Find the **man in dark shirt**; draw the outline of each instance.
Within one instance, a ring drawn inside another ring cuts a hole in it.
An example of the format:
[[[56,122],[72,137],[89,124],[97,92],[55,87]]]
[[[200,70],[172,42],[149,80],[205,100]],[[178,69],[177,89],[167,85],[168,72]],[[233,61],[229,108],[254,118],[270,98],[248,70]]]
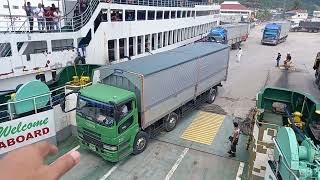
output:
[[[31,5],[31,4],[32,3],[28,2],[24,4],[24,9],[25,7],[26,14],[28,18],[30,30],[31,32],[33,29],[33,11]]]
[[[277,62],[276,67],[279,67],[279,63],[281,59],[281,54],[279,52],[278,55],[276,59]]]

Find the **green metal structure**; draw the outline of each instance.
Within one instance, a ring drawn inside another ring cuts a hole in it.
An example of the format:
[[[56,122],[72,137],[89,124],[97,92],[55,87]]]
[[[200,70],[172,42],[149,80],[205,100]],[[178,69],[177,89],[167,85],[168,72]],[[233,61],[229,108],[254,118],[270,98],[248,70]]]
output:
[[[278,131],[277,135],[275,139],[274,160],[276,169],[275,170],[278,177],[280,176],[282,180],[292,180],[296,179],[305,180],[312,180],[310,179],[320,180],[320,147],[314,145],[313,141],[309,138],[305,137],[305,139],[299,144],[296,137],[296,134],[292,128],[288,127],[280,127]]]
[[[275,104],[279,103],[287,107],[290,112],[300,112],[302,115],[302,120],[305,124],[303,132],[315,142],[315,144],[320,144],[319,130],[318,128],[320,124],[320,105],[318,101],[314,97],[309,94],[303,92],[290,90],[288,89],[272,87],[264,87],[257,95],[257,100],[256,105],[258,109],[259,109],[261,113],[258,117],[258,122],[266,123],[266,122],[270,124],[270,126],[275,125],[279,126],[283,126],[287,125],[287,117],[282,115],[286,113],[279,111],[281,112],[276,112]],[[270,114],[275,114],[281,118],[278,119],[269,119],[265,117]]]

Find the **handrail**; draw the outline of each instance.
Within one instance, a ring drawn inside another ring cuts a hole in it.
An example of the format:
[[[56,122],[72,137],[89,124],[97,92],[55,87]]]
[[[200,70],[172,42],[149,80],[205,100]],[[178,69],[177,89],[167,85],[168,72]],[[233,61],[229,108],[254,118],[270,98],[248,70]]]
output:
[[[62,95],[66,92],[65,91],[66,86],[62,86],[53,90],[48,93],[32,97],[27,98],[20,100],[17,101],[4,103],[0,104],[0,108],[3,109],[3,107],[7,107],[9,109],[7,110],[1,110],[0,113],[7,113],[7,116],[4,116],[0,117],[0,121],[4,119],[8,118],[11,120],[15,119],[12,117],[16,114],[15,113],[11,111],[11,108],[12,104],[20,103],[23,102],[33,100],[33,104],[34,108],[33,110],[36,114],[37,112],[37,104],[42,102],[36,102],[36,99],[46,96],[50,96],[49,100],[49,104],[44,107],[44,108],[51,107],[59,101],[61,99],[58,99],[55,101],[52,100]],[[61,93],[58,93],[62,90],[65,90]],[[58,92],[57,94],[53,95],[56,92]]]
[[[12,16],[4,15],[0,15],[0,17],[10,17],[10,19],[17,18],[24,20],[15,20],[6,27],[7,31],[1,31],[4,32],[61,32],[65,31],[70,32],[77,31],[87,24],[92,16],[96,8],[98,7],[99,3],[108,3],[119,4],[138,5],[149,6],[172,7],[194,7],[197,5],[213,5],[214,3],[193,2],[186,0],[91,0],[87,8],[80,14],[73,17],[66,17],[70,12],[66,15],[58,17],[58,22],[54,23],[53,19],[49,22],[45,16],[39,24],[37,17],[30,17],[21,15],[10,15]],[[32,18],[33,20],[33,30],[30,26],[28,22]],[[7,23],[10,21],[0,21],[0,23]],[[0,31],[5,28],[0,26]],[[15,28],[18,24],[19,28]]]

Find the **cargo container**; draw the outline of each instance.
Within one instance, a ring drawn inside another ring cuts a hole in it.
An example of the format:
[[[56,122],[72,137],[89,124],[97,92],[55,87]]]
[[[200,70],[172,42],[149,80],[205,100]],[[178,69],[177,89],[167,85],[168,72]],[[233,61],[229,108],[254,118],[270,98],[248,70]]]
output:
[[[316,32],[314,33],[320,32],[320,22],[314,21],[301,21],[298,26],[290,29],[290,31],[295,32]]]

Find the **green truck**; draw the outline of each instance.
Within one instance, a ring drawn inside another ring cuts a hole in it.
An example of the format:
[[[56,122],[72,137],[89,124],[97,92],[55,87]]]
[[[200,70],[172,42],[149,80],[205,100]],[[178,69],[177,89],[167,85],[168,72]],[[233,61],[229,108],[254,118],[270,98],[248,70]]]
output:
[[[217,94],[217,87],[221,85],[221,81],[226,81],[229,61],[229,49],[227,45],[220,44],[209,42],[199,42],[172,50],[109,66],[101,67],[95,70],[93,77],[93,84],[78,91],[76,114],[76,120],[78,136],[79,141],[82,148],[90,150],[100,155],[103,159],[113,162],[117,162],[131,154],[135,155],[144,151],[147,146],[150,135],[159,129],[167,131],[172,131],[183,114],[196,104],[202,100],[212,103],[215,99]]]

